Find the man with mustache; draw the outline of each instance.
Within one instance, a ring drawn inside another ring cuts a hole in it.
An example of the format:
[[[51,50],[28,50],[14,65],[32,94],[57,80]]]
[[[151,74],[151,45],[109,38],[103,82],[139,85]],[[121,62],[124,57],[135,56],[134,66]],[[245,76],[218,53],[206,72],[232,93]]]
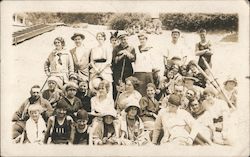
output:
[[[29,118],[28,110],[29,106],[34,105],[40,105],[42,108],[41,114],[46,123],[48,119],[52,114],[53,113],[53,109],[50,103],[45,99],[40,96],[41,95],[40,90],[40,86],[38,85],[33,85],[30,91],[30,95],[31,95],[20,107],[14,114],[12,121],[16,123],[13,126],[13,131],[12,138],[16,140],[18,140],[20,136],[23,132],[24,131],[26,122]]]

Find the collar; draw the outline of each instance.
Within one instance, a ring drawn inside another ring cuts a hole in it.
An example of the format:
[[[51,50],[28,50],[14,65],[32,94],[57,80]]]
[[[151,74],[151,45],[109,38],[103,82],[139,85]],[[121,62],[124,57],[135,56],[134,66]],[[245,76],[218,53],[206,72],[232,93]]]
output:
[[[142,48],[140,44],[139,49],[139,50],[141,53],[146,52],[153,48],[154,47],[147,47],[147,46],[143,48]]]
[[[205,112],[205,109],[203,108],[197,113],[192,113],[192,116],[196,119]]]
[[[66,49],[63,49],[59,51],[55,49],[53,50],[54,56],[55,56],[59,54],[63,54],[65,52],[62,52]]]
[[[120,46],[122,49],[126,49],[130,46],[128,44],[124,46],[120,44]]]

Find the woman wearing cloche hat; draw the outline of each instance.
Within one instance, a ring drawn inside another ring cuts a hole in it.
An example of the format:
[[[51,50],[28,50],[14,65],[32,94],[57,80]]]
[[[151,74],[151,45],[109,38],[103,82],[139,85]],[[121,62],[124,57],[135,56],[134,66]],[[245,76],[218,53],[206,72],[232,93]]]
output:
[[[102,115],[103,119],[102,122],[98,123],[96,127],[91,131],[91,135],[90,136],[91,138],[89,143],[91,144],[98,145],[111,145],[120,144],[119,137],[120,133],[119,126],[119,122],[115,119],[117,119],[117,113],[115,109],[109,109],[104,113]]]
[[[121,144],[124,145],[143,145],[147,144],[149,140],[149,136],[148,135],[144,130],[144,126],[142,121],[138,115],[140,114],[140,107],[139,102],[135,100],[131,100],[130,103],[127,104],[125,110],[126,114],[122,115],[121,120],[120,118],[121,130]]]

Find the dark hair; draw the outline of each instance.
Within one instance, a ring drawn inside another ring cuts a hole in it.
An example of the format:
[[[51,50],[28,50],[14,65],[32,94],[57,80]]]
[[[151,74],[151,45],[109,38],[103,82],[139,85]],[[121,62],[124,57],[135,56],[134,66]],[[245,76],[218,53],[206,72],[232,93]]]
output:
[[[180,106],[181,104],[181,97],[179,95],[175,94],[172,94],[169,96],[168,103],[170,103],[176,106]]]
[[[65,101],[62,100],[58,102],[56,106],[56,109],[60,109],[58,108],[62,109],[67,110],[67,105]]]
[[[65,42],[63,38],[62,37],[58,37],[54,39],[54,45],[56,40],[60,41],[63,47],[65,46]]]
[[[199,30],[199,33],[207,33],[207,31],[206,30],[202,28],[202,29]]]
[[[126,77],[125,82],[130,81],[135,89],[139,87],[140,83],[140,81],[135,77],[131,76],[127,78]]]
[[[110,40],[114,38],[117,39],[118,37],[118,30],[114,33],[110,32],[111,34]]]
[[[103,32],[99,32],[96,34],[96,38],[99,34],[104,38],[105,41],[106,39],[106,34]]]
[[[189,90],[194,92],[194,97],[198,96],[197,95],[197,91],[193,88],[190,88],[186,90],[189,91]]]

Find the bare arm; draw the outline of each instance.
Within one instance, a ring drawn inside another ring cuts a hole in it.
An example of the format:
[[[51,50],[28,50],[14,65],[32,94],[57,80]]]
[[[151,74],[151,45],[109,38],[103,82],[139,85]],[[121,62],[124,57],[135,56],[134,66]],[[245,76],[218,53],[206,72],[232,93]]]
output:
[[[75,126],[74,128],[75,125],[73,120],[70,116],[66,117],[69,118],[70,122],[70,129],[71,127],[70,134],[69,143],[73,144],[75,132]]]
[[[45,62],[44,65],[44,70],[46,75],[49,76],[50,74],[50,69],[49,71],[50,64],[49,57],[48,57]]]
[[[47,126],[47,130],[45,131],[44,144],[47,144],[48,139],[50,135],[50,131],[52,127],[52,123],[53,124],[55,119],[52,117],[50,118],[49,118]]]
[[[195,55],[198,56],[202,55],[206,53],[207,49],[203,50],[199,50],[199,46],[198,48],[199,44],[196,44],[195,49]]]
[[[159,114],[156,119],[155,122],[153,133],[152,143],[155,144],[157,144],[158,138],[159,138],[160,132],[162,128],[162,121],[161,114]]]

